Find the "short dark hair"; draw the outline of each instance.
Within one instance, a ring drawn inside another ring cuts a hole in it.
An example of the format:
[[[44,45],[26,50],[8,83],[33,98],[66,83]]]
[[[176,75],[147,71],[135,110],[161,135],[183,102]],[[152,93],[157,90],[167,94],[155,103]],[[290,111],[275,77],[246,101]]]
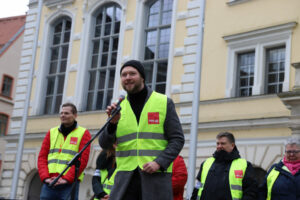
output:
[[[77,110],[76,106],[72,103],[71,103],[67,102],[69,103],[65,103],[61,106],[64,107],[71,107],[71,110],[73,114],[77,114]]]
[[[235,139],[233,134],[229,132],[221,132],[215,137],[218,139],[223,138],[221,137],[226,137],[229,141],[231,143],[235,143]]]

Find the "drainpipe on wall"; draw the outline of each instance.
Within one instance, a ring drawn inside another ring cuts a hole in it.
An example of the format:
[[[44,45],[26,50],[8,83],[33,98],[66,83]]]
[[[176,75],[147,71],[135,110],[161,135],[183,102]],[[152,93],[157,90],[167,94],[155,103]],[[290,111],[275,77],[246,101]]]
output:
[[[22,161],[22,157],[24,144],[24,140],[26,131],[27,123],[28,111],[29,109],[31,92],[33,75],[34,71],[34,66],[36,57],[36,53],[37,49],[39,32],[41,16],[43,0],[38,0],[38,14],[37,16],[35,36],[33,44],[33,51],[31,62],[30,71],[28,79],[27,91],[25,101],[24,113],[23,115],[20,133],[19,142],[17,152],[16,161],[14,171],[12,184],[11,189],[10,199],[15,199],[18,186],[18,183],[20,168]]]
[[[201,11],[199,18],[199,33],[198,50],[196,56],[196,65],[194,83],[194,95],[192,105],[192,118],[191,127],[190,142],[189,149],[188,170],[187,193],[186,199],[189,200],[192,195],[195,179],[195,169],[197,153],[197,146],[198,126],[199,110],[200,92],[201,76],[202,60],[203,44],[204,26],[205,8],[206,0],[201,0],[199,1],[200,5],[200,13]]]

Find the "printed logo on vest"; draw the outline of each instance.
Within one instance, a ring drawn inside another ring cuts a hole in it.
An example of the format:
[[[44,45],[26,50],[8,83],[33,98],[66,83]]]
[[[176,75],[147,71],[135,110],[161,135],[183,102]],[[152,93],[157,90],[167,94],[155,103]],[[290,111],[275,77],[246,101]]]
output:
[[[70,141],[70,145],[71,144],[77,145],[78,138],[76,137],[71,137]]]
[[[148,115],[148,124],[159,124],[159,112],[149,112]]]
[[[243,170],[234,170],[235,178],[243,178]]]

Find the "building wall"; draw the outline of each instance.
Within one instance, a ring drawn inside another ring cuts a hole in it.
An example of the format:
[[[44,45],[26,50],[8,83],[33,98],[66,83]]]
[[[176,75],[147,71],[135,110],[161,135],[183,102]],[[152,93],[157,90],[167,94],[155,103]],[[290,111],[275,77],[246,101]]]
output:
[[[280,0],[246,1],[233,5],[229,5],[227,0],[221,1],[206,1],[206,6],[203,53],[200,98],[196,171],[198,170],[201,162],[212,154],[215,149],[215,136],[221,131],[231,131],[237,137],[237,145],[241,155],[250,161],[255,166],[266,170],[283,156],[283,141],[292,134],[289,125],[290,112],[276,95],[266,95],[262,94],[241,98],[227,95],[227,91],[229,68],[229,47],[235,35],[249,34],[256,30],[260,31],[274,27],[292,23],[290,44],[290,62],[299,62],[298,43],[300,37],[298,24],[299,20],[299,13],[295,10],[299,5],[299,0],[291,0],[287,3]],[[48,51],[50,25],[53,21],[61,16],[66,15],[72,19],[72,27],[68,60],[64,89],[63,102],[72,101],[79,107],[78,122],[95,134],[106,121],[106,115],[104,111],[97,111],[83,112],[83,84],[87,75],[86,70],[89,46],[88,42],[91,29],[91,16],[98,7],[111,1],[64,0],[60,2],[52,4],[46,1],[42,10],[37,52],[34,68],[33,84],[31,89],[30,108],[27,126],[18,191],[18,197],[26,197],[32,175],[37,169],[36,162],[40,146],[47,130],[59,124],[58,115],[41,115],[41,106],[43,87],[45,80]],[[195,74],[197,57],[199,49],[199,38],[200,0],[174,0],[171,33],[166,94],[173,99],[185,133],[186,143],[181,153],[188,164],[192,112],[192,103],[194,91]],[[147,0],[130,1],[126,0],[115,0],[123,12],[121,24],[116,72],[120,69],[123,62],[131,58],[139,59],[142,44],[141,35],[143,5]],[[4,161],[4,171],[0,185],[0,196],[8,196],[12,179],[16,150],[21,124],[28,81],[27,77],[20,77],[17,86],[17,95],[10,134],[6,139],[7,143]],[[35,23],[37,19],[37,0],[30,0],[30,9],[27,16],[20,70],[23,74],[28,72],[31,66],[32,53],[23,52],[32,52],[35,29]],[[80,191],[81,200],[91,196],[90,180],[95,166],[95,160],[100,150],[96,140],[93,144],[90,159],[86,170],[87,178]],[[117,98],[122,91],[118,74],[116,73],[113,100]],[[292,90],[295,80],[295,71],[289,66],[288,90]]]

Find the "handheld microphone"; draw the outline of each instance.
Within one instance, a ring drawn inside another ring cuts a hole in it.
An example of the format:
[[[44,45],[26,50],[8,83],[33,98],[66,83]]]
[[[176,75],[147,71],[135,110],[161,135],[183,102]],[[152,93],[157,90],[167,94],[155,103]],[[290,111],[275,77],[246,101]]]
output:
[[[116,114],[116,113],[120,111],[120,107],[119,109],[120,105],[120,104],[125,98],[125,96],[124,95],[120,95],[119,98],[116,103],[116,108],[112,110],[111,115],[112,116]]]

